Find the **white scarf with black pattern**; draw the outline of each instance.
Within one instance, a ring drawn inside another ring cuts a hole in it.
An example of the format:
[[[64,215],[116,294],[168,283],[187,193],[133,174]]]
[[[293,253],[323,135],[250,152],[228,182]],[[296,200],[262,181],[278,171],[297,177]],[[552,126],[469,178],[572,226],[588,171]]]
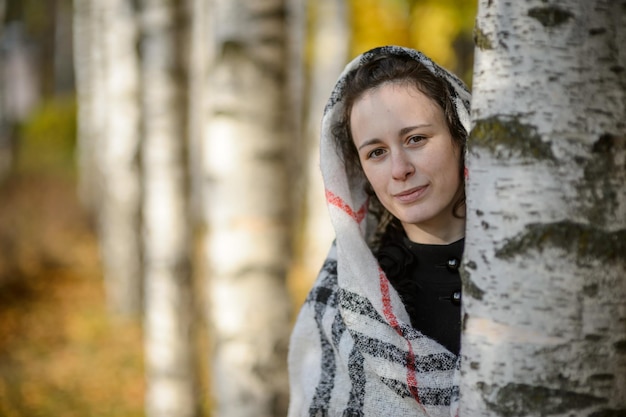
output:
[[[331,127],[340,113],[344,75],[382,53],[388,53],[408,55],[422,63],[451,86],[452,99],[464,127],[469,130],[470,95],[461,81],[418,51],[394,46],[386,46],[366,52],[348,64],[339,79],[324,112],[321,140],[321,166],[331,220],[337,236],[317,280],[300,311],[291,339],[289,356],[290,396],[289,417],[358,416],[417,416],[444,417],[455,416],[458,408],[459,359],[436,342],[411,327],[409,317],[397,293],[389,283],[365,240],[375,227],[367,215],[367,196],[364,190],[364,178],[349,178],[331,135]]]

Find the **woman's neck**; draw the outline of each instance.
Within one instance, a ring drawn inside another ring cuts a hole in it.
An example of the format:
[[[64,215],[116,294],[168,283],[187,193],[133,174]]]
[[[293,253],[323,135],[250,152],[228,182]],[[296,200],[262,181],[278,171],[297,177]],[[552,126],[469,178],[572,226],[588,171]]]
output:
[[[418,226],[414,224],[407,224],[403,223],[402,225],[407,236],[410,240],[416,243],[429,244],[438,244],[443,245],[453,243],[459,240],[465,236],[465,218],[455,218],[444,227],[426,227],[423,225]]]

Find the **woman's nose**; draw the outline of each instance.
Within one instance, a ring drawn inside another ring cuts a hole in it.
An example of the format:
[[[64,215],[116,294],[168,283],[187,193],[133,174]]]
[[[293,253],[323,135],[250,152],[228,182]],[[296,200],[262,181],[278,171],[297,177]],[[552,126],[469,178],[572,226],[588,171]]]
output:
[[[405,152],[398,152],[392,158],[392,175],[394,179],[399,180],[404,180],[411,176],[415,172],[415,168]]]

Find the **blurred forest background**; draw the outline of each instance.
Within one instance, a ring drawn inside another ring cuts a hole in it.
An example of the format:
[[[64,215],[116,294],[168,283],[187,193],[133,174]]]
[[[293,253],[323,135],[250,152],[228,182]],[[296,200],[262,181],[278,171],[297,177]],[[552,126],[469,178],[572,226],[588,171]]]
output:
[[[63,416],[204,416],[283,415],[285,404],[285,350],[290,327],[332,239],[317,167],[317,129],[323,106],[342,67],[354,56],[377,45],[396,44],[418,48],[471,83],[475,0],[329,0],[311,1],[189,0],[171,1],[137,0],[0,0],[0,417]]]

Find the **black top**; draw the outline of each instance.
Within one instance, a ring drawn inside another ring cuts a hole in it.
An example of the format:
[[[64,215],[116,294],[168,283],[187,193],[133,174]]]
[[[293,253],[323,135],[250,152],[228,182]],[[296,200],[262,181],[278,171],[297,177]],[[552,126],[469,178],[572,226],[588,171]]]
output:
[[[461,316],[460,308],[461,302],[461,280],[458,270],[464,247],[464,238],[448,245],[418,244],[405,237],[399,237],[385,243],[376,255],[390,282],[399,294],[410,317],[412,326],[424,334],[439,342],[454,354],[458,355],[460,348]]]

